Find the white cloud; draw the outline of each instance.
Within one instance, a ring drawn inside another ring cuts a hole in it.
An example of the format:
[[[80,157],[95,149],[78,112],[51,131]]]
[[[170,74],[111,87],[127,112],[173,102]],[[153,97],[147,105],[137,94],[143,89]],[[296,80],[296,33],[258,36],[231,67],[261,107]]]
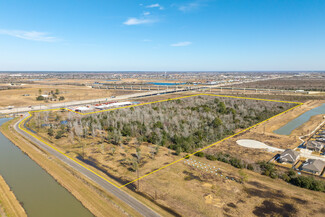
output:
[[[150,15],[150,12],[144,12],[143,15],[146,16]]]
[[[123,24],[128,25],[135,25],[146,24],[153,23],[156,21],[149,19],[144,19],[134,18],[130,18],[123,23]]]
[[[160,5],[161,4],[155,3],[157,4],[152,4],[145,7],[148,8],[160,8],[158,9],[162,10],[165,8]]]
[[[188,3],[180,6],[177,8],[181,11],[186,12],[192,11],[200,7],[200,4],[197,2],[190,2],[192,3]]]
[[[178,47],[188,46],[192,44],[192,42],[186,41],[184,42],[180,42],[172,44],[169,46]]]
[[[0,29],[0,34],[5,35],[7,35],[23,39],[37,41],[49,42],[53,42],[58,40],[58,38],[51,36],[49,36],[49,34],[45,32],[30,31],[12,30],[6,30]]]

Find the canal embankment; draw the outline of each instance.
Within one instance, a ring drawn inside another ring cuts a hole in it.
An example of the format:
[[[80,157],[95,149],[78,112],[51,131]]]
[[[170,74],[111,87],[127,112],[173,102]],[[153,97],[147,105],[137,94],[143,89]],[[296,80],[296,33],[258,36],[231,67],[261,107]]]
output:
[[[313,121],[313,117],[325,114],[325,103],[320,105],[318,104],[312,108],[307,111],[304,112],[298,116],[291,120],[283,126],[276,130],[274,130],[274,133],[281,135],[290,135],[294,130],[295,132],[296,133],[300,133],[295,129],[301,129],[301,126],[308,122],[309,122]],[[322,120],[321,116],[320,118],[318,117],[321,122]]]
[[[3,135],[10,139],[11,142],[17,146],[10,146],[19,149],[26,154],[25,157],[29,158],[38,164],[47,175],[50,174],[53,181],[58,185],[68,194],[63,197],[71,197],[78,203],[70,204],[63,199],[61,205],[60,198],[56,198],[54,204],[58,205],[53,212],[55,216],[125,216],[129,214],[137,217],[137,213],[127,207],[120,206],[119,202],[116,198],[106,195],[105,192],[94,184],[87,181],[79,174],[60,162],[60,161],[50,156],[46,153],[21,136],[14,130],[12,126],[17,120],[12,120],[2,124],[0,129]],[[24,206],[29,216],[52,216],[50,215],[29,215],[29,208],[28,210],[25,203],[14,191],[20,201],[24,203]],[[83,211],[79,213],[71,213],[77,205]],[[55,210],[64,211],[62,215],[58,215]],[[47,186],[47,182],[39,184],[39,187],[43,185]],[[37,192],[42,191],[39,189],[34,190]],[[64,207],[68,207],[66,212]],[[48,196],[43,196],[43,199]],[[20,177],[23,181],[25,179]]]
[[[1,175],[0,176],[0,216],[7,217],[7,216],[14,217],[27,217],[27,215],[25,211],[16,197]]]

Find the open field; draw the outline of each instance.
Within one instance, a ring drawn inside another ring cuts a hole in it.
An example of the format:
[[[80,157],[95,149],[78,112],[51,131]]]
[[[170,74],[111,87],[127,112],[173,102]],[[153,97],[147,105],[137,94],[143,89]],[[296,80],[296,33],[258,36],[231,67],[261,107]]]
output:
[[[5,217],[23,217],[27,216],[24,209],[23,208],[13,193],[10,189],[10,188],[6,183],[2,176],[0,176],[0,216]]]
[[[37,81],[32,82],[34,83],[41,84],[70,85],[89,85],[93,84],[97,82],[101,83],[114,84],[144,84],[148,82],[159,82],[174,83],[178,83],[185,82],[182,80],[172,80],[152,79],[147,79],[129,78],[115,79],[109,80],[111,79],[106,80],[98,79],[57,79],[51,78],[53,79],[45,79]]]
[[[83,86],[71,86],[65,85],[61,86],[39,85],[24,85],[22,89],[0,90],[0,107],[15,106],[15,107],[28,106],[30,105],[35,106],[42,104],[46,104],[45,101],[37,101],[36,97],[40,95],[39,91],[41,88],[42,94],[48,94],[51,90],[55,92],[58,88],[60,93],[59,96],[64,96],[65,100],[60,102],[71,101],[84,100],[88,99],[109,98],[112,96],[116,96],[134,93],[136,91],[124,90],[113,90],[97,89],[93,89],[89,87]],[[54,103],[59,101],[50,101],[47,103]],[[22,96],[25,94],[29,94],[29,96]]]
[[[273,180],[245,169],[240,170],[221,162],[213,162],[197,157],[191,157],[191,159],[211,167],[219,168],[218,173],[223,175],[223,177],[202,169],[180,163],[167,168],[166,171],[158,173],[154,176],[150,176],[143,180],[141,184],[142,188],[141,190],[157,198],[162,203],[171,207],[186,216],[272,216],[322,216],[324,212],[323,204],[325,200],[324,193],[310,191],[290,185],[280,180]],[[237,180],[247,176],[243,184],[224,177],[233,177]],[[154,192],[157,191],[157,196]]]
[[[312,95],[311,94],[291,93],[286,93],[286,94],[271,92],[265,91],[261,92],[249,91],[242,91],[244,90],[237,91],[225,90],[219,91],[214,90],[211,92],[215,94],[226,95],[230,95],[243,97],[254,98],[268,99],[277,100],[289,101],[298,102],[306,102],[310,100],[316,101],[321,100],[325,101],[325,93]]]
[[[233,85],[231,86],[238,87],[252,88],[273,89],[292,90],[296,90],[317,91],[325,91],[325,78],[324,76],[312,77],[307,77],[301,76],[303,77],[298,77],[275,79],[263,81],[260,81],[245,83]]]

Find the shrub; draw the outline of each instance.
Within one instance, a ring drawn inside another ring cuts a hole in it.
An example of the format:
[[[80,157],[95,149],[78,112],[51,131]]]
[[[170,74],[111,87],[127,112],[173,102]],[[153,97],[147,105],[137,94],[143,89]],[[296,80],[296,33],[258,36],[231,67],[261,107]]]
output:
[[[211,155],[207,154],[206,157],[206,159],[213,161],[216,161],[217,159],[218,158],[213,155]]]
[[[39,96],[35,98],[37,99],[35,100],[39,101],[43,101],[45,98],[43,96]]]
[[[57,139],[58,139],[62,138],[63,134],[63,132],[62,131],[58,131],[55,137]]]
[[[206,155],[202,152],[198,152],[194,154],[196,155],[194,156],[203,157]]]
[[[254,168],[252,164],[247,164],[247,169],[253,171],[254,171]]]
[[[180,155],[181,151],[182,153],[182,148],[178,146],[176,149],[176,155]]]
[[[52,137],[54,134],[54,132],[52,128],[49,128],[48,131],[48,135]]]
[[[243,164],[240,162],[242,161],[234,157],[233,156],[230,160],[230,164],[235,167],[238,168],[243,168]]]
[[[223,124],[221,119],[217,117],[212,121],[211,125],[215,128],[216,128],[220,126]]]
[[[274,179],[278,177],[278,174],[274,164],[263,161],[258,163],[260,166],[261,171],[262,169],[262,174],[270,177]]]

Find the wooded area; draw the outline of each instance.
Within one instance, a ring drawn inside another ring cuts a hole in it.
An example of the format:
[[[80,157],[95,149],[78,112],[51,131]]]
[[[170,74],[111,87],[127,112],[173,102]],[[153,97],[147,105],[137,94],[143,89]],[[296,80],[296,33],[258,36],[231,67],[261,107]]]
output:
[[[129,140],[136,137],[139,143],[146,142],[167,147],[174,150],[179,154],[181,152],[193,152],[195,149],[200,148],[219,140],[229,135],[234,134],[237,129],[243,129],[266,119],[291,107],[292,104],[251,100],[236,99],[228,98],[218,98],[210,96],[198,96],[180,100],[172,100],[165,102],[148,105],[129,108],[95,114],[84,117],[73,113],[69,113],[67,118],[68,122],[64,125],[59,122],[60,117],[56,118],[56,123],[49,128],[48,133],[51,136],[55,136],[57,140],[65,134],[73,137],[104,136],[98,132],[105,132],[105,136],[108,142],[117,145],[122,142],[122,138]],[[42,117],[42,120],[47,120],[49,117]],[[60,129],[55,134],[53,129]]]

